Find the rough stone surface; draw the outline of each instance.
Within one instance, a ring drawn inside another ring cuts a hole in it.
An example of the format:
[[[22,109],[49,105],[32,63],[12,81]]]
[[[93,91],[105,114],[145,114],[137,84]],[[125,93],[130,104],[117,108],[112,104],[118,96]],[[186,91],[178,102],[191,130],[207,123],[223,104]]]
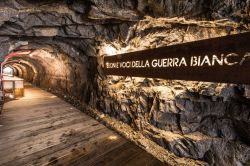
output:
[[[120,53],[176,44],[249,31],[250,13],[250,0],[111,0],[48,0],[0,0],[0,57],[19,50],[33,50],[32,56],[28,55],[11,59],[20,62],[13,64],[16,74],[35,84],[50,90],[75,104],[86,104],[94,109],[98,109],[104,117],[112,117],[119,121],[121,128],[124,123],[132,128],[137,134],[141,135],[141,139],[135,136],[127,137],[141,144],[145,138],[156,143],[170,153],[169,159],[164,160],[169,164],[176,165],[191,158],[189,165],[196,165],[200,163],[212,165],[246,165],[250,163],[250,101],[250,86],[229,84],[151,79],[147,78],[105,77],[102,73],[102,57],[108,54],[107,47],[112,48],[112,53]]]
[[[176,81],[142,78],[132,78],[108,76],[108,79],[103,79],[98,82],[100,99],[98,103],[98,108],[102,110],[107,114],[112,116],[128,124],[148,138],[154,141],[159,145],[181,157],[186,157],[204,161],[211,165],[242,165],[248,163],[250,158],[249,136],[248,131],[244,126],[249,126],[250,118],[250,104],[247,85],[242,85],[202,82],[186,81]],[[181,43],[186,42],[237,33],[247,31],[247,29],[240,29],[241,25],[225,21],[202,22],[196,21],[196,23],[184,20],[178,22],[176,19],[162,19],[146,18],[130,28],[125,46],[118,40],[108,45],[114,47],[115,52],[119,53]],[[104,42],[104,49],[107,45]],[[105,54],[105,51],[101,53]]]

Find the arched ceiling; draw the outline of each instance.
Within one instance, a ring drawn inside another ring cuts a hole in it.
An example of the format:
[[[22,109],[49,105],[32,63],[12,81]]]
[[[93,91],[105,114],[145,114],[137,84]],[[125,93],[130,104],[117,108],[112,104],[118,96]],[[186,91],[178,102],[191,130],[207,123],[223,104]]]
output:
[[[248,1],[243,1],[237,4],[234,0],[225,0],[221,1],[215,0],[208,1],[204,0],[182,0],[170,1],[162,0],[158,1],[130,0],[123,0],[119,1],[113,0],[88,0],[84,1],[80,0],[38,0],[9,0],[11,1],[0,0],[0,45],[0,57],[6,55],[18,46],[27,45],[39,48],[50,45],[61,48],[70,55],[76,57],[82,54],[86,56],[96,56],[98,52],[99,41],[111,41],[120,37],[125,41],[127,37],[128,29],[138,21],[144,19],[144,16],[159,17],[182,17],[190,19],[205,20],[227,19],[244,23],[249,22],[248,11],[250,5]]]

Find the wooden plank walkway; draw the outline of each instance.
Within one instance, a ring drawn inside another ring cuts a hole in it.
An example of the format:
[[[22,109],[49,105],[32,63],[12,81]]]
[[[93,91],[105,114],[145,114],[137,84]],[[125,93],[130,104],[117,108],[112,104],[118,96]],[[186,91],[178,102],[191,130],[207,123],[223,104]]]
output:
[[[37,165],[42,166],[49,165],[68,166],[66,165],[79,166],[94,166],[98,165],[103,166],[116,166],[120,165],[129,166],[142,166],[147,165],[158,166],[163,165],[162,163],[143,150],[98,122],[57,97],[47,92],[37,88],[30,87],[25,90],[25,97],[5,103],[3,113],[0,117],[0,165],[3,166]]]

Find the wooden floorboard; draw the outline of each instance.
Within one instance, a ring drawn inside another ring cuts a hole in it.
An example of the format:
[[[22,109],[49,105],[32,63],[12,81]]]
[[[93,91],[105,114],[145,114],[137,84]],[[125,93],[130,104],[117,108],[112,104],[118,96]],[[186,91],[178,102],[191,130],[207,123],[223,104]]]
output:
[[[60,114],[57,114],[51,117],[38,118],[35,120],[33,119],[29,121],[25,120],[22,121],[14,124],[13,123],[11,124],[2,126],[0,129],[1,132],[8,130],[12,130],[16,129],[27,128],[27,127],[41,124],[52,122],[63,119],[68,118],[74,116],[76,116],[75,113],[69,112],[65,112],[62,116],[61,112]]]
[[[162,163],[143,150],[98,122],[94,119],[81,112],[74,107],[54,95],[38,88],[30,87],[25,89],[25,97],[5,103],[2,115],[0,115],[0,166],[15,166],[26,165],[39,166],[43,165],[74,166],[94,166],[98,165],[103,166],[105,165],[109,166],[126,165],[126,166],[163,165]]]
[[[14,142],[12,142],[2,145],[0,150],[5,150],[5,154],[7,155],[12,153],[16,153],[18,150],[25,151],[25,148],[29,148],[32,147],[32,150],[28,150],[30,154],[30,151],[34,151],[34,148],[39,148],[44,147],[48,144],[50,145],[62,142],[62,140],[66,134],[70,134],[75,133],[80,134],[85,131],[86,131],[86,128],[89,128],[94,122],[90,123],[90,125],[86,124],[79,126],[81,125],[75,126],[77,125],[72,126],[75,128],[68,128],[71,130],[65,130],[64,128],[64,132],[61,131],[63,130],[58,131],[52,135],[37,135],[35,139],[33,136],[32,140],[34,141],[30,142],[31,138],[27,137],[29,139],[24,138]],[[102,127],[104,126],[99,126],[94,129],[104,128]],[[93,130],[89,129],[88,132]],[[2,161],[1,159],[1,155],[0,157],[0,161]],[[65,135],[65,131],[67,132],[68,131]]]

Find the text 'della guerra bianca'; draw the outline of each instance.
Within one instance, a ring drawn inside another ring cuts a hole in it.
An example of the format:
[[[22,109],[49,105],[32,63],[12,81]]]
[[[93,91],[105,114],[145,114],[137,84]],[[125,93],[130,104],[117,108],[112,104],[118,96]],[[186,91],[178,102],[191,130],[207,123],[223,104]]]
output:
[[[243,65],[245,62],[250,60],[250,52],[245,52],[247,53],[241,55],[234,53],[230,53],[225,55],[223,54],[219,55],[215,55],[207,56],[209,55],[201,56],[192,56],[189,58],[182,57],[180,58],[166,58],[158,59],[146,60],[148,59],[142,60],[133,60],[129,61],[113,62],[106,62],[104,66],[108,69],[117,68],[163,68],[184,67],[190,67],[217,66],[226,66]]]

